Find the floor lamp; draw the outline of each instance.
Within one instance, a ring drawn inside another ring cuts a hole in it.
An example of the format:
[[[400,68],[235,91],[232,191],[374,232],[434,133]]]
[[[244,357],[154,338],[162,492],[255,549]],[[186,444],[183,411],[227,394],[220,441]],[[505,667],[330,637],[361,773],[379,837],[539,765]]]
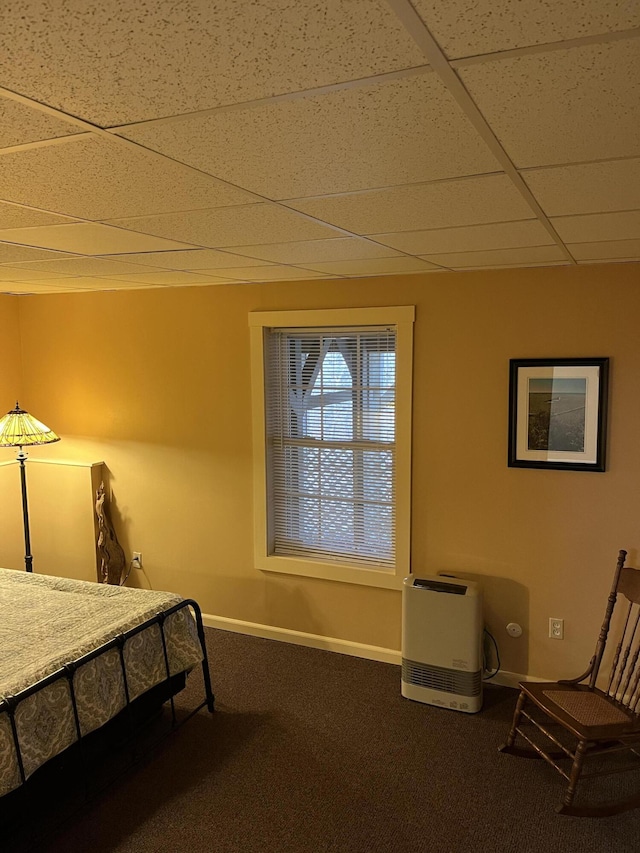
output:
[[[60,440],[58,436],[45,425],[20,408],[17,401],[15,408],[0,419],[0,446],[18,448],[17,459],[20,466],[25,547],[25,568],[27,572],[32,572],[32,565],[33,559],[31,552],[28,508],[25,464],[28,454],[24,451],[23,447],[52,443]]]

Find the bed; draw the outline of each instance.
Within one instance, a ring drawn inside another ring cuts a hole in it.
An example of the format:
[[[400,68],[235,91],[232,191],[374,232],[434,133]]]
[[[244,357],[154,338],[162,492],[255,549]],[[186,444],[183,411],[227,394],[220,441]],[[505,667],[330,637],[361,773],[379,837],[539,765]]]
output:
[[[179,684],[178,677],[201,664],[205,688],[205,698],[195,711],[205,706],[214,711],[201,615],[197,603],[170,593],[136,589],[0,569],[0,798],[20,788],[40,767],[136,704],[163,684]]]

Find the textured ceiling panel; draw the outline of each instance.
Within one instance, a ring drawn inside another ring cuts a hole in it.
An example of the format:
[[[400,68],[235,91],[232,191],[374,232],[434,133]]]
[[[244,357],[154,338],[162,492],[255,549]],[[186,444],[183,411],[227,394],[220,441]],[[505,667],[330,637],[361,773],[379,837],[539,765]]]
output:
[[[58,289],[63,286],[68,289],[85,290],[108,290],[141,289],[154,286],[147,284],[143,284],[127,281],[121,281],[116,278],[83,276],[58,280]]]
[[[392,249],[367,240],[354,237],[328,239],[275,244],[257,245],[237,247],[245,254],[276,263],[304,265],[309,262],[336,261],[394,256],[398,253]]]
[[[640,210],[622,212],[560,217],[552,220],[553,225],[560,236],[566,243],[578,243],[634,239],[640,236]]]
[[[471,2],[464,0],[412,0],[413,4],[449,58],[477,55],[515,48],[619,31],[640,26],[640,5],[624,0],[528,0],[492,0],[488,2]]]
[[[561,250],[558,246],[548,246],[530,247],[457,253],[430,254],[424,258],[433,263],[452,268],[481,267],[485,266],[489,267],[507,265],[514,265],[524,266],[535,263],[543,263],[555,261],[562,261],[564,257]]]
[[[155,155],[99,137],[89,135],[66,143],[0,155],[0,193],[8,200],[88,219],[101,219],[247,203],[254,199],[247,193],[221,184],[211,177],[169,160],[160,161]]]
[[[288,202],[289,205],[338,226],[359,234],[373,234],[392,231],[414,230],[520,219],[531,216],[531,209],[506,176],[497,175],[411,186],[399,187],[372,193],[363,193],[314,199],[301,199]]]
[[[375,240],[404,252],[421,255],[438,252],[460,252],[477,250],[510,248],[551,244],[554,240],[538,220],[527,220],[527,221],[486,224],[434,230],[412,231],[375,235]]]
[[[183,285],[187,284],[220,283],[224,281],[223,277],[204,275],[181,271],[134,272],[121,275],[108,275],[110,280],[124,284],[128,282],[132,283],[145,284],[150,286],[179,284]]]
[[[22,263],[13,265],[24,270],[39,270],[49,273],[52,277],[58,274],[62,274],[74,276],[104,276],[125,275],[129,273],[137,273],[141,271],[139,265],[104,258],[86,257],[76,257],[60,260],[51,260],[32,263]]]
[[[400,256],[388,258],[349,260],[334,262],[313,263],[308,267],[322,273],[344,276],[357,275],[355,276],[401,273],[406,272],[428,271],[433,268],[431,264],[417,258]]]
[[[65,224],[71,222],[69,218],[50,213],[0,202],[0,230],[58,224]]]
[[[55,293],[76,292],[85,290],[87,287],[80,287],[75,283],[79,280],[72,278],[58,279],[47,281],[37,281],[19,282],[11,281],[2,283],[2,293],[25,294],[36,294]]]
[[[0,149],[16,145],[42,140],[46,140],[77,133],[78,129],[68,122],[46,115],[42,112],[18,102],[0,96]]]
[[[575,165],[537,170],[524,173],[523,177],[548,216],[560,216],[574,214],[632,210],[640,209],[640,157],[628,160]]]
[[[322,272],[280,265],[270,265],[259,267],[233,268],[225,271],[225,275],[229,278],[236,280],[256,281],[258,282],[296,280],[312,279],[325,277]]]
[[[458,69],[462,80],[516,166],[525,167],[640,155],[640,40],[633,38],[606,44],[591,45],[488,62]]]
[[[425,258],[463,269],[635,260],[640,233],[640,4],[626,0],[293,0],[6,0],[0,14],[0,292],[113,289],[210,285],[438,271]]]
[[[629,259],[640,260],[640,238],[634,239],[600,242],[569,244],[568,247],[577,260],[614,259]]]
[[[63,273],[48,272],[32,269],[15,267],[8,265],[2,265],[0,268],[0,281],[29,281],[61,279],[70,277]]]
[[[3,8],[0,35],[0,77],[6,87],[104,126],[187,112],[291,92],[424,64],[422,54],[383,0],[326,0],[322,3],[293,0],[207,0],[135,2],[120,0],[63,3],[59,0],[32,0],[26,15],[23,3],[9,3]]]
[[[437,75],[427,74],[261,106],[177,122],[156,123],[122,132],[128,137],[190,165],[274,199],[358,190],[498,171],[500,167]]]
[[[186,244],[172,240],[129,231],[119,228],[97,223],[79,223],[75,224],[46,226],[34,228],[13,228],[0,230],[0,241],[89,255],[122,254],[133,252],[157,251],[188,248]]]
[[[240,283],[238,282],[221,278],[212,278],[198,277],[198,280],[190,280],[187,282],[176,282],[172,280],[171,282],[161,286],[164,288],[187,287],[204,287],[221,286],[230,284],[235,285]]]
[[[215,248],[262,242],[284,242],[335,236],[336,232],[329,227],[315,223],[289,210],[265,204],[250,205],[213,210],[203,210],[160,216],[119,220],[112,224],[161,237],[170,237],[202,246]]]
[[[35,248],[9,243],[0,243],[0,264],[22,262],[56,260],[73,257],[67,253],[63,253]]]
[[[127,255],[126,262],[159,268],[182,271],[223,268],[237,266],[261,266],[267,263],[266,261],[211,249],[190,249],[190,250],[163,252],[152,252]]]
[[[501,264],[497,263],[483,264],[468,266],[462,266],[451,268],[457,271],[487,270],[500,269],[516,269],[540,267],[552,267],[572,265],[573,262],[568,260],[556,261],[528,262],[524,263],[520,262],[508,264]]]

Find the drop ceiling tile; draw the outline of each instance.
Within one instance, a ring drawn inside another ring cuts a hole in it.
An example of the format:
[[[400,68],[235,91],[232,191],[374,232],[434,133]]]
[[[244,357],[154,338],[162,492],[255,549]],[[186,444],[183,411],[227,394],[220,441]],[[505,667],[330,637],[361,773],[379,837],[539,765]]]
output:
[[[553,261],[535,262],[508,264],[500,264],[496,263],[473,265],[468,267],[464,266],[456,267],[452,267],[453,270],[463,270],[468,271],[477,270],[518,269],[540,267],[546,267],[569,266],[573,263],[567,259],[563,261]]]
[[[208,287],[232,284],[234,285],[239,283],[238,281],[224,278],[210,278],[201,277],[201,280],[197,281],[181,282],[173,282],[169,284],[161,285],[164,287]]]
[[[187,248],[188,244],[97,223],[70,224],[30,228],[0,229],[0,241],[53,249],[87,255],[104,254],[120,254],[158,251]]]
[[[109,275],[108,278],[113,281],[123,283],[127,282],[152,285],[194,284],[213,283],[221,283],[225,280],[225,276],[212,276],[180,271],[173,271],[163,271],[143,273],[128,273],[124,275]]]
[[[481,63],[458,69],[463,82],[505,149],[518,167],[526,167],[640,155],[640,53],[637,39],[626,39],[606,44],[596,44]]]
[[[147,289],[154,286],[144,283],[139,283],[127,281],[122,281],[116,278],[84,276],[69,278],[64,280],[64,286],[69,288],[73,287],[78,290],[89,291],[113,290],[130,289]]]
[[[251,243],[284,242],[335,236],[335,229],[313,222],[285,208],[266,204],[252,204],[221,209],[191,211],[182,213],[140,218],[112,220],[113,224],[149,234],[177,239],[204,247],[217,248],[237,246]]]
[[[52,282],[44,281],[32,282],[0,281],[0,293],[6,294],[10,293],[17,294],[36,294],[55,293],[74,292],[86,289],[75,284],[76,279],[68,278],[70,279],[58,279]],[[64,286],[61,282],[65,282]]]
[[[617,240],[600,242],[584,243],[573,243],[566,245],[576,260],[602,260],[609,259],[640,260],[640,238],[635,239]]]
[[[552,216],[640,209],[640,158],[626,160],[566,166],[524,172],[523,177],[547,215]]]
[[[2,197],[7,200],[91,220],[143,215],[247,203],[253,200],[253,196],[241,190],[226,186],[210,176],[202,174],[183,165],[123,143],[114,142],[94,135],[88,135],[69,142],[0,155],[0,182]]]
[[[337,275],[370,275],[425,271],[433,269],[432,265],[420,259],[401,256],[388,258],[353,260],[346,260],[338,262],[323,262],[310,264],[310,268],[322,273],[327,273]]]
[[[525,219],[532,215],[531,209],[506,175],[496,175],[393,188],[378,191],[311,199],[288,200],[287,205],[357,234],[370,234],[436,228]]]
[[[577,261],[578,266],[595,265],[606,265],[628,263],[632,263],[637,267],[640,263],[640,259],[636,258],[623,259],[599,259],[583,260]],[[637,270],[640,274],[640,269]]]
[[[270,265],[262,265],[258,267],[236,267],[225,269],[220,269],[216,268],[209,270],[205,270],[201,269],[197,270],[197,274],[202,278],[208,280],[215,279],[215,283],[235,283],[240,279],[244,281],[247,277],[246,273],[250,270],[252,274],[251,278],[255,278],[259,273],[259,271]]]
[[[53,273],[40,270],[23,269],[6,265],[0,266],[0,281],[32,281],[54,279],[62,279],[70,277],[63,273]]]
[[[51,117],[36,109],[0,96],[0,149],[20,144],[66,136],[78,132],[78,128],[70,123],[62,120]]]
[[[25,227],[36,227],[45,225],[62,224],[67,224],[73,221],[69,217],[61,216],[51,213],[5,203],[0,201],[0,230]]]
[[[104,0],[96,4],[75,3],[61,14],[56,3],[38,5],[38,13],[26,15],[22,3],[10,4],[3,12],[3,25],[0,31],[0,76],[5,86],[103,126],[204,109],[216,105],[245,101],[424,64],[421,51],[383,0],[330,0],[322,3],[270,0],[176,3],[170,0],[133,4],[119,0]]]
[[[211,249],[190,249],[181,251],[171,251],[128,254],[126,258],[127,262],[158,268],[181,270],[198,270],[203,269],[210,271],[220,268],[239,266],[259,266],[266,265],[266,261]]]
[[[525,266],[536,263],[542,263],[565,260],[563,253],[557,245],[550,246],[527,247],[497,250],[431,254],[424,257],[427,261],[447,267],[460,269],[470,267],[477,267],[501,265],[518,265]]]
[[[121,131],[125,136],[190,165],[273,199],[280,199],[396,185],[498,171],[500,166],[437,74],[424,74],[227,112],[175,122],[155,123]]]
[[[272,265],[268,266],[240,268],[230,269],[223,271],[225,276],[230,279],[265,282],[271,281],[300,280],[322,278],[324,277],[323,271],[314,271],[307,269],[303,269],[282,265]]]
[[[531,219],[523,221],[486,224],[443,229],[400,232],[396,233],[371,235],[375,240],[409,254],[424,255],[432,253],[462,252],[478,250],[512,248],[527,246],[536,246],[553,243],[553,239],[539,221]]]
[[[115,260],[92,257],[73,257],[68,259],[14,264],[15,267],[26,271],[37,270],[46,272],[53,276],[60,274],[74,276],[107,276],[133,274],[141,272],[141,266]]]
[[[8,243],[0,243],[0,264],[7,264],[34,261],[58,260],[73,257],[67,253],[56,252]]]
[[[640,210],[553,218],[552,223],[560,237],[566,242],[577,243],[635,239],[640,237]]]
[[[20,281],[15,283],[29,287],[33,286],[34,290],[80,290],[82,289],[84,278],[74,278],[68,276],[65,278],[41,278],[36,281]],[[6,282],[1,284],[2,288],[5,284],[9,284],[12,282]]]
[[[413,0],[413,4],[427,26],[449,58],[469,56],[605,33],[620,31],[640,26],[640,8],[637,4],[624,2],[604,3],[600,0],[569,0],[565,2],[541,2],[537,0],[496,0],[492,2],[470,3],[466,0]]]
[[[394,249],[379,245],[375,242],[354,237],[337,238],[301,241],[286,243],[246,246],[237,247],[245,254],[280,264],[303,264],[311,262],[354,260],[367,258],[390,257],[398,254]]]

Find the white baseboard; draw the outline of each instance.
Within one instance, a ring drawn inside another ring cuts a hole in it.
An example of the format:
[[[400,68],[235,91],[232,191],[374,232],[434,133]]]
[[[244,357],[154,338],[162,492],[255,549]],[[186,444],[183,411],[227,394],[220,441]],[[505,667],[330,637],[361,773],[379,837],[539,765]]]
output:
[[[539,682],[548,681],[549,679],[501,670],[497,674],[488,681],[485,681],[485,684],[495,684],[499,686],[504,686],[517,689],[520,681]]]
[[[303,632],[224,617],[203,614],[203,624],[208,627],[325,650],[400,666],[402,661],[401,651]],[[488,683],[517,689],[519,681],[543,681],[544,679],[523,674],[500,670]]]
[[[401,651],[339,639],[326,637],[319,635],[223,617],[203,614],[203,622],[205,626],[238,633],[316,648],[382,662],[401,665]]]

